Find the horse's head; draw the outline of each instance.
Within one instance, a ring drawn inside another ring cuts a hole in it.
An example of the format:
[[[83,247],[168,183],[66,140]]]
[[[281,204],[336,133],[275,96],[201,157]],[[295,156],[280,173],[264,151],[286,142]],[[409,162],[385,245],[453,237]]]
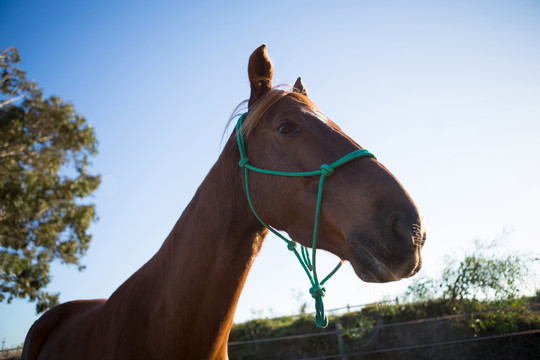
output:
[[[425,239],[425,230],[417,208],[405,190],[389,171],[374,158],[362,157],[353,160],[338,168],[324,181],[324,192],[321,209],[317,247],[327,250],[351,263],[357,275],[363,280],[373,282],[389,282],[414,275],[421,267],[420,251]],[[272,88],[271,82],[273,69],[264,44],[251,55],[248,70],[251,87],[248,113],[243,126],[247,153],[253,166],[271,170],[295,172],[318,170],[322,164],[330,164],[345,155],[361,148],[358,144],[345,134],[310,101],[300,78],[296,82],[292,92]],[[249,191],[258,215],[274,228],[286,231],[292,239],[307,247],[311,246],[319,182],[319,177],[291,177],[273,176],[252,172],[249,178]]]

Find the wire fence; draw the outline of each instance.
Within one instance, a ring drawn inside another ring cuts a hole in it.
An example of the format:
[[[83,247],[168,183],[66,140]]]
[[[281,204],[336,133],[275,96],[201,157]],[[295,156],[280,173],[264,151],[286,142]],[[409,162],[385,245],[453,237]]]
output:
[[[344,345],[343,336],[344,331],[340,323],[338,323],[335,330],[313,333],[295,335],[242,341],[232,341],[228,343],[229,347],[235,347],[244,345],[266,343],[312,338],[313,337],[330,336],[335,335],[337,339],[339,354],[328,355],[297,359],[300,360],[311,360],[340,359],[345,360],[350,357],[354,357],[412,350],[453,345],[499,339],[522,336],[528,336],[540,334],[540,329],[531,329],[500,334],[444,341],[437,341],[426,343],[392,347],[352,352],[347,353]],[[385,328],[397,327],[409,325],[420,324],[467,317],[474,317],[484,314],[498,312],[505,310],[515,310],[540,306],[540,302],[523,305],[492,309],[482,311],[418,319],[414,320],[383,324],[377,324],[373,326],[371,330],[374,331]],[[355,308],[361,308],[371,304],[361,304],[363,305],[348,306],[331,310],[341,310]],[[360,328],[351,328],[346,331],[354,331]]]
[[[351,312],[351,310],[360,310],[368,306],[372,306],[385,304],[390,305],[394,305],[398,304],[398,300],[382,300],[376,302],[353,305],[351,305],[347,304],[346,306],[330,309],[326,309],[325,312],[331,314],[333,314],[341,312]],[[305,315],[313,315],[316,313],[314,312],[308,312],[310,313],[305,313]],[[298,317],[303,315],[298,314],[300,315],[296,315],[294,316]]]
[[[315,357],[298,359],[301,360],[313,360],[336,359],[343,359],[344,357],[355,356],[369,355],[409,350],[448,345],[454,345],[458,344],[497,339],[508,337],[528,335],[536,334],[540,333],[540,329],[535,329],[524,331],[504,334],[472,338],[437,342],[396,347],[358,352],[349,353]]]

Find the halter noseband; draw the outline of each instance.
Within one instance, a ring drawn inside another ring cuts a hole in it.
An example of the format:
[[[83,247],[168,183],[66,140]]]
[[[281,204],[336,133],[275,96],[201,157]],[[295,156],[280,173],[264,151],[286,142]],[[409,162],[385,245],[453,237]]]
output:
[[[376,157],[370,152],[364,149],[358,149],[346,155],[329,165],[325,164],[321,165],[320,170],[305,172],[289,172],[260,169],[249,164],[249,159],[246,154],[242,128],[242,123],[247,113],[244,113],[238,120],[236,127],[236,135],[240,156],[239,166],[245,170],[245,183],[247,199],[252,211],[255,216],[263,226],[287,243],[287,248],[294,253],[305,271],[309,279],[312,286],[309,290],[310,294],[315,300],[316,313],[315,318],[315,324],[319,327],[326,328],[328,324],[328,319],[325,313],[322,297],[324,297],[326,291],[323,286],[326,281],[331,278],[341,266],[344,260],[341,260],[337,266],[321,281],[319,282],[316,269],[316,250],[318,229],[324,182],[325,178],[331,176],[336,168],[345,164],[357,158],[368,156],[374,158]],[[320,176],[317,199],[313,234],[312,253],[310,260],[309,249],[301,245],[301,255],[296,248],[297,243],[283,236],[261,219],[255,210],[250,196],[248,178],[248,174],[249,170],[265,174],[272,175],[295,177]]]

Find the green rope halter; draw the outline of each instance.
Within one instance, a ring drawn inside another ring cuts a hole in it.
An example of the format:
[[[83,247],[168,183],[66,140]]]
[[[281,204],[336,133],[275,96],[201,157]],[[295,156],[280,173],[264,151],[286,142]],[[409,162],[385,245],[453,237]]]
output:
[[[315,318],[315,324],[319,327],[326,328],[328,324],[328,319],[325,313],[322,297],[324,297],[326,291],[323,286],[326,281],[332,277],[343,264],[343,260],[321,281],[319,282],[316,269],[316,254],[317,238],[321,205],[322,201],[323,187],[325,178],[331,176],[336,168],[349,162],[357,158],[367,156],[375,158],[373,154],[364,149],[356,150],[346,155],[329,165],[325,164],[321,165],[320,170],[305,172],[288,172],[260,169],[249,164],[249,158],[247,158],[242,130],[242,121],[248,113],[244,113],[238,120],[236,127],[236,134],[240,155],[239,166],[245,170],[245,183],[247,199],[253,213],[263,226],[287,243],[287,248],[294,253],[307,275],[312,286],[309,291],[311,295],[315,300],[316,313]],[[308,248],[301,246],[300,254],[296,248],[297,243],[284,237],[261,219],[255,210],[250,195],[248,181],[248,170],[270,175],[288,176],[293,177],[320,176],[316,207],[311,259],[310,258]]]

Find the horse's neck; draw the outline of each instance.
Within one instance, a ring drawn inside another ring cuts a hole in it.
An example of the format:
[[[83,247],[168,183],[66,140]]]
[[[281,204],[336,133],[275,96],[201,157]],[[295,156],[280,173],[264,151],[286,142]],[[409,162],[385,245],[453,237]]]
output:
[[[237,303],[251,265],[259,250],[266,232],[248,210],[241,186],[242,182],[233,151],[224,152],[204,181],[157,254],[113,295],[110,300],[120,299],[119,303],[130,306],[137,316],[149,316],[141,321],[149,333],[150,345],[164,355],[172,355],[210,357],[222,357],[225,348]],[[136,296],[135,303],[126,303],[125,296]]]

